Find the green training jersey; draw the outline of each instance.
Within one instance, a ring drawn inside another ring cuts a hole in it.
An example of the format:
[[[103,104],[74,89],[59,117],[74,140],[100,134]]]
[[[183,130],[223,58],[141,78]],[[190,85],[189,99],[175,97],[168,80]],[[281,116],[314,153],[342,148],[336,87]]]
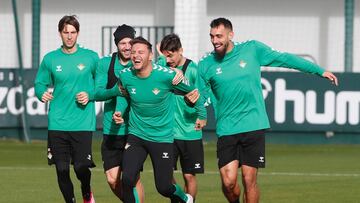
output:
[[[216,58],[215,52],[212,52],[202,58],[199,62],[199,79],[201,84],[202,94],[207,92],[210,87],[216,99],[216,106],[214,106],[216,114],[216,130],[218,137],[240,133],[269,128],[270,126],[267,115],[264,101],[262,93],[260,66],[283,67],[291,68],[321,76],[325,72],[322,68],[302,58],[292,54],[279,52],[258,41],[252,40],[239,43],[234,43],[234,48],[221,59]]]
[[[175,99],[174,116],[175,117],[174,122],[174,139],[181,140],[195,140],[202,139],[202,130],[195,130],[195,123],[198,117],[198,115],[195,108],[192,108],[187,105],[184,100],[184,96],[178,95],[174,95]],[[197,80],[197,65],[195,62],[191,61],[188,65],[184,75],[189,81],[191,85],[198,87]],[[166,59],[164,56],[160,56],[158,62],[159,65],[166,66]],[[183,70],[183,66],[178,66],[177,69]]]
[[[175,89],[182,91],[185,93],[190,92],[196,88],[185,79],[177,85],[172,85],[172,81],[175,75],[175,72],[163,66],[152,64],[153,69],[150,75],[144,79],[137,76],[135,70],[132,68],[123,69],[121,72],[120,77],[122,84],[129,94],[130,100],[129,125],[129,133],[148,141],[163,143],[172,143],[174,139],[173,129],[174,111],[174,98],[172,92]],[[204,102],[200,99],[196,103],[194,108],[199,108],[199,111],[201,111],[200,103],[202,106]],[[200,119],[206,119],[206,112],[203,107],[203,112],[198,114]]]
[[[53,99],[51,100],[48,115],[48,130],[73,131],[94,131],[96,126],[95,107],[94,102],[90,100],[94,97],[94,82],[95,70],[97,65],[98,57],[97,53],[76,44],[77,48],[76,52],[70,54],[62,52],[62,47],[45,55],[38,70],[35,81],[35,93],[39,100],[41,100],[42,96],[52,84],[53,88]],[[84,106],[80,104],[76,101],[76,94],[83,91],[88,93],[90,101]]]
[[[128,111],[129,111],[127,99],[124,97],[120,97],[116,98],[118,92],[117,89],[117,84],[107,89],[108,79],[108,74],[109,68],[111,61],[112,56],[108,55],[100,59],[98,63],[98,67],[96,71],[95,84],[95,101],[104,101],[103,131],[103,134],[125,136],[128,132]],[[132,66],[132,62],[130,61],[125,65],[121,64],[117,54],[114,65],[114,73],[117,78],[119,78],[120,71],[124,69]],[[117,103],[122,106],[119,106],[124,122],[123,124],[118,125],[113,121],[112,117],[116,107]]]

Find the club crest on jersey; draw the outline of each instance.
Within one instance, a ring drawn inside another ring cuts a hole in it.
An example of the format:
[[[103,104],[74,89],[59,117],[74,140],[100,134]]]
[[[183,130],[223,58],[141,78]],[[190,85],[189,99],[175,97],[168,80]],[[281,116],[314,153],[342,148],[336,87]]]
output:
[[[155,88],[151,91],[156,95],[158,95],[159,92],[160,94],[160,90],[156,88]]]
[[[83,64],[79,64],[77,67],[80,71],[84,69],[85,67],[85,65]]]
[[[245,61],[241,60],[239,64],[241,68],[245,68],[245,67],[247,63]]]
[[[222,74],[222,70],[221,67],[217,67],[219,68],[216,68],[216,73],[217,75]]]
[[[136,88],[131,88],[131,94],[136,94]]]
[[[56,72],[61,72],[62,70],[62,69],[61,65],[57,65],[56,68]]]

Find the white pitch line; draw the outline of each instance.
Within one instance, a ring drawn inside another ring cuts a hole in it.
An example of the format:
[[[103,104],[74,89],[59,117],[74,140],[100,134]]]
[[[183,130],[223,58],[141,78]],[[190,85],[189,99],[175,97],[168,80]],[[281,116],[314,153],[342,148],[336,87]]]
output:
[[[309,173],[289,172],[259,172],[259,175],[264,176],[302,176],[331,177],[360,177],[360,174],[334,173]],[[14,167],[0,166],[0,170],[52,170],[55,168],[53,167]],[[213,175],[217,175],[220,173],[217,171],[206,171],[205,174]],[[97,168],[93,169],[92,170],[92,171],[101,172],[103,172],[103,169]],[[144,173],[153,173],[153,170],[145,170],[141,172]],[[178,170],[174,172],[176,173],[180,173],[182,172]]]

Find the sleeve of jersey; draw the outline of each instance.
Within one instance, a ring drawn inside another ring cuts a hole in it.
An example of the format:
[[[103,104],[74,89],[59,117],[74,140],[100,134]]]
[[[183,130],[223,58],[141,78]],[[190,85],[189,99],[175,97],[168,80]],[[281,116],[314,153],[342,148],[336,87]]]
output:
[[[34,84],[35,92],[35,93],[38,99],[41,101],[42,95],[47,91],[48,87],[48,86],[52,84],[51,73],[48,67],[47,62],[45,57],[39,67],[35,80],[35,86]]]
[[[108,78],[108,68],[109,64],[105,63],[103,62],[105,61],[100,60],[98,64],[98,66],[96,70],[95,85],[95,94],[94,99],[97,101],[104,101],[117,96],[119,95],[119,93],[117,85],[114,85],[114,87],[110,89],[106,89],[106,86]]]
[[[200,96],[200,97],[195,104],[194,108],[196,109],[197,113],[199,119],[205,120],[207,117],[207,113],[205,108],[204,107],[204,101],[203,97]],[[192,86],[187,78],[184,78],[181,83],[180,83],[177,85],[173,85],[174,89],[180,90],[181,91],[185,93],[188,93],[197,88],[193,85]]]
[[[262,43],[257,41],[254,41],[255,46],[258,59],[260,61],[261,65],[261,66],[280,67],[295,69],[300,71],[318,75],[320,76],[324,73],[324,69],[317,65],[307,60],[293,54],[282,52],[277,51]]]
[[[198,67],[197,76],[197,86],[199,90],[201,96],[203,100],[204,101],[205,101],[204,105],[207,107],[208,106],[212,103],[214,103],[211,101],[212,91],[209,82],[206,78],[205,71],[204,72],[205,68],[204,63],[202,63],[200,62]]]
[[[200,95],[201,97],[199,98],[203,101],[199,101],[201,105],[202,104],[204,105],[195,106],[196,112],[198,116],[198,118],[202,117],[203,118],[204,111],[206,116],[207,111],[206,110],[206,103],[207,99],[206,98],[201,96],[201,93]],[[195,84],[195,87],[199,89],[199,81],[197,75],[198,75],[197,70],[197,65],[196,68],[191,69],[190,76],[189,76],[191,84]],[[199,92],[200,94],[200,91]],[[206,117],[205,118],[206,120]]]
[[[121,112],[122,116],[126,110],[128,106],[128,102],[126,98],[121,96],[118,96],[116,99],[116,106],[115,111],[120,112]]]
[[[92,74],[92,75],[95,81],[96,76],[96,72],[99,59],[99,57],[97,53],[95,52],[93,52],[92,59],[93,59]],[[95,90],[91,91],[88,92],[89,98],[91,100],[95,100]]]

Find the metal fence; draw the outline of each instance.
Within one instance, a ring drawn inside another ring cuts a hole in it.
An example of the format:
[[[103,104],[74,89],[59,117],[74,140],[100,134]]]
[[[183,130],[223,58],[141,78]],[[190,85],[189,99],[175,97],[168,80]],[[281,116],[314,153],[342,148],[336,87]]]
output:
[[[148,40],[153,46],[153,48],[155,47],[157,43],[159,43],[164,36],[168,34],[173,33],[175,27],[171,26],[133,26],[136,32],[136,36],[141,36]],[[102,26],[101,36],[102,38],[101,42],[102,44],[101,54],[102,56],[107,55],[115,51],[116,51],[116,47],[114,43],[114,41],[113,32],[116,30],[117,26]],[[156,57],[157,57],[157,53],[155,49],[154,52]]]

